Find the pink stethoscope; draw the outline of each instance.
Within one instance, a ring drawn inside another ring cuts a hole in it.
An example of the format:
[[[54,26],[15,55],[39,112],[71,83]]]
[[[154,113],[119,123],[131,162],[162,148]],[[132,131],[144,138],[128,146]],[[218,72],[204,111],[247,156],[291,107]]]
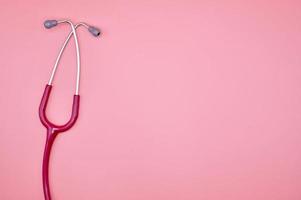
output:
[[[100,35],[100,30],[94,27],[82,22],[78,23],[75,25],[69,20],[46,20],[44,23],[45,28],[49,29],[59,24],[66,23],[70,24],[71,30],[64,43],[59,53],[53,68],[50,79],[48,83],[45,88],[41,101],[39,108],[39,116],[42,123],[47,129],[47,134],[45,147],[44,151],[42,171],[43,181],[43,187],[45,200],[51,200],[51,197],[49,183],[49,159],[52,146],[55,139],[58,134],[66,131],[70,129],[75,123],[78,117],[79,111],[80,96],[79,95],[80,70],[80,54],[77,35],[76,30],[79,26],[83,26],[88,29],[91,34],[96,37]],[[47,119],[46,113],[46,109],[50,93],[52,88],[52,84],[55,73],[62,54],[72,35],[74,36],[75,46],[76,50],[77,64],[76,87],[75,94],[73,98],[73,102],[72,111],[70,119],[66,124],[62,125],[58,125],[54,124]]]

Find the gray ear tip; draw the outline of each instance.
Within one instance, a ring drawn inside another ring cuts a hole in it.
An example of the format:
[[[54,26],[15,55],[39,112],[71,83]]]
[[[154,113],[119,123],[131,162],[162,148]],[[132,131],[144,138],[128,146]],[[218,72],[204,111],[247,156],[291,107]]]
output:
[[[91,25],[88,29],[91,34],[96,37],[100,35],[101,33],[101,31],[97,28],[92,26]]]
[[[48,29],[49,29],[57,25],[58,24],[57,20],[46,20],[44,23],[44,27]]]

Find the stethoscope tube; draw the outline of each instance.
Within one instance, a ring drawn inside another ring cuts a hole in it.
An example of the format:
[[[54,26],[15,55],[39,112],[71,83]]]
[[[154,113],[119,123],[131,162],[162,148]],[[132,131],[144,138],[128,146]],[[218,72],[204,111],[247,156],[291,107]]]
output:
[[[47,20],[44,24],[46,28],[51,28],[61,23],[67,23],[71,26],[71,30],[61,48],[52,71],[49,81],[44,90],[44,91],[39,108],[39,116],[42,123],[47,129],[46,142],[44,150],[42,170],[43,187],[44,195],[45,200],[51,200],[51,195],[49,183],[49,160],[52,146],[57,135],[70,129],[75,123],[78,117],[79,111],[80,98],[79,94],[80,74],[80,52],[76,30],[80,26],[85,26],[94,36],[98,36],[101,32],[96,28],[88,25],[84,23],[79,23],[74,26],[72,22],[68,20],[63,20],[59,21],[53,20]],[[49,98],[52,88],[52,84],[60,59],[62,54],[72,35],[74,36],[75,45],[76,51],[77,63],[77,67],[76,86],[75,93],[73,99],[73,103],[71,116],[68,122],[63,125],[57,125],[49,121],[46,115],[46,109]]]

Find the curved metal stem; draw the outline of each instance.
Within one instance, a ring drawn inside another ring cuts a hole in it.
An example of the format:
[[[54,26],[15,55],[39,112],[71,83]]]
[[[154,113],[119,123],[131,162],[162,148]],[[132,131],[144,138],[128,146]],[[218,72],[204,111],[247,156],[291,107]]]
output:
[[[72,34],[74,35],[74,39],[76,48],[77,62],[77,71],[76,82],[76,86],[75,95],[77,95],[79,94],[80,76],[80,52],[79,47],[78,40],[76,32],[76,28],[80,26],[81,25],[88,26],[84,23],[80,23],[75,26],[74,26],[72,22],[68,20],[60,20],[62,21],[58,21],[58,23],[69,23],[71,27],[71,31],[67,37],[59,53],[53,68],[50,79],[48,83],[48,85],[52,85],[52,82],[58,66],[61,56],[64,51],[65,48],[69,41]]]

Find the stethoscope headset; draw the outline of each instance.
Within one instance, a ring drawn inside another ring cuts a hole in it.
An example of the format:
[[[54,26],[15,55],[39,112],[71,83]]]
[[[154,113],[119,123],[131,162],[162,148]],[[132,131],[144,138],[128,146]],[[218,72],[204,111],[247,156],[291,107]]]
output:
[[[70,25],[71,30],[61,48],[58,55],[56,60],[48,83],[45,88],[41,101],[39,109],[39,116],[42,123],[47,129],[47,134],[45,147],[44,151],[42,171],[43,181],[43,186],[44,196],[45,200],[51,200],[51,196],[49,182],[49,159],[52,146],[55,139],[58,134],[66,131],[70,129],[75,123],[78,117],[79,111],[80,98],[79,94],[80,74],[81,65],[80,62],[80,53],[77,34],[76,29],[81,26],[85,27],[92,35],[96,37],[100,35],[100,31],[98,28],[94,27],[82,22],[78,23],[74,25],[70,20],[46,20],[44,23],[45,28],[49,29],[54,27],[60,24],[66,23]],[[49,121],[46,115],[46,109],[52,86],[53,79],[55,75],[58,65],[65,48],[69,41],[72,35],[73,35],[75,43],[76,53],[77,70],[76,81],[76,86],[75,93],[73,98],[73,102],[71,116],[69,120],[66,124],[62,125],[57,125]]]

